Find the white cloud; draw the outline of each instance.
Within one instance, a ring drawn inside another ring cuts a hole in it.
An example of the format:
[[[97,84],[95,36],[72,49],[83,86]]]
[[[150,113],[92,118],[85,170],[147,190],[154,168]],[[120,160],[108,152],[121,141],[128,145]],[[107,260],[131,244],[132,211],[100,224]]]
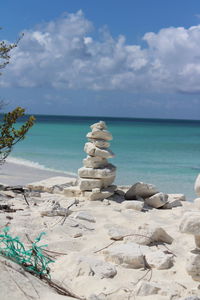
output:
[[[24,36],[17,48],[13,50],[11,62],[4,72],[4,76],[1,77],[1,86],[8,86],[35,87],[48,87],[72,89],[111,90],[123,89],[138,92],[143,91],[200,93],[200,25],[191,27],[188,29],[182,27],[176,28],[173,27],[162,29],[157,33],[150,32],[145,34],[143,38],[147,45],[144,49],[138,45],[128,45],[124,36],[120,36],[115,40],[107,31],[103,30],[103,34],[99,37],[94,39],[92,36],[93,25],[86,19],[81,11],[74,14],[69,14],[57,20],[38,26],[37,30],[30,30],[24,31]]]

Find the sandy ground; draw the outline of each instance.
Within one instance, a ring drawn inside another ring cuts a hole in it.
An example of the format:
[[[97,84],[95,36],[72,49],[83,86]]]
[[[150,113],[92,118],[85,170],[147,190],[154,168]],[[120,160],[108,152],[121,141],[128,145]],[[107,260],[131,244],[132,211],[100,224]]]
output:
[[[66,218],[52,213],[52,208],[56,206],[66,209],[75,199],[66,197],[61,194],[52,194],[44,192],[39,195],[28,195],[29,206],[28,207],[22,195],[15,195],[6,200],[2,198],[0,204],[9,204],[17,212],[6,212],[0,211],[0,229],[2,230],[6,225],[10,227],[10,233],[13,237],[18,236],[27,247],[31,246],[27,236],[33,241],[42,231],[47,234],[43,236],[41,244],[47,244],[55,262],[50,264],[51,279],[57,282],[77,295],[75,299],[98,300],[182,300],[189,296],[200,296],[199,281],[194,281],[186,270],[186,264],[189,253],[195,248],[194,237],[188,234],[184,234],[179,231],[179,227],[183,214],[188,211],[198,211],[194,204],[183,200],[182,206],[171,209],[150,209],[142,211],[124,208],[117,197],[102,201],[93,201],[81,200],[70,208],[70,213]],[[59,295],[47,285],[37,278],[20,269],[20,266],[15,264],[4,257],[0,257],[0,300],[25,300],[29,299],[54,300],[70,299],[65,296]],[[29,168],[12,164],[6,164],[2,169],[0,181],[9,184],[24,184],[49,177],[49,172]],[[172,243],[160,243],[144,247],[136,243],[136,235],[143,226],[161,228],[173,239]],[[138,250],[142,256],[146,257],[147,261],[142,267],[134,268],[129,265],[135,262],[130,251],[122,250],[122,254],[117,253],[118,257],[112,256],[118,246],[125,247],[127,245]],[[124,232],[124,235],[132,233],[131,237],[113,240],[109,232],[112,228]],[[158,258],[160,254],[170,257],[171,263],[166,267],[159,269],[156,265],[161,262]],[[148,253],[154,254],[154,264],[148,260]]]
[[[33,167],[26,166],[9,162],[4,162],[6,163],[1,166],[0,167],[0,183],[2,183],[8,185],[25,185],[29,183],[45,179],[56,176],[70,177],[70,176],[62,172],[51,171],[47,170],[38,169]]]

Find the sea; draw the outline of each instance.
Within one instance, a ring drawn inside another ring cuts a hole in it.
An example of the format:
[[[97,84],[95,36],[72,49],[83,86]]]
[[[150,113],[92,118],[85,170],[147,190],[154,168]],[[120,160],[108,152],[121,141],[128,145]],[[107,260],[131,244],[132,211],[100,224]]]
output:
[[[194,189],[194,183],[197,176],[200,171],[200,121],[184,120],[143,119],[129,118],[93,117],[64,116],[42,115],[36,115],[36,122],[27,135],[25,139],[17,144],[13,149],[8,161],[30,166],[34,168],[62,171],[70,175],[76,175],[78,168],[82,167],[82,160],[87,156],[83,149],[84,145],[87,141],[86,135],[90,130],[90,125],[101,120],[105,121],[109,130],[113,136],[110,148],[115,154],[114,158],[110,159],[111,163],[117,166],[117,171],[116,184],[121,185],[131,185],[139,181],[155,184],[159,190],[168,193],[184,193],[189,201],[195,198]]]

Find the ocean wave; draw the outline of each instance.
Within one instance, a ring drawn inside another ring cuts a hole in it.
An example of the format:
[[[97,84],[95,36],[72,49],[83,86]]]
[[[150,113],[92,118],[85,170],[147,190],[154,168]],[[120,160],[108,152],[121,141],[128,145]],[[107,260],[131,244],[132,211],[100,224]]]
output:
[[[28,167],[29,167],[46,171],[49,171],[62,173],[73,176],[77,176],[77,174],[72,172],[69,172],[61,170],[45,167],[45,166],[37,162],[32,161],[25,159],[13,157],[8,157],[6,160],[7,162],[16,164],[21,165]]]

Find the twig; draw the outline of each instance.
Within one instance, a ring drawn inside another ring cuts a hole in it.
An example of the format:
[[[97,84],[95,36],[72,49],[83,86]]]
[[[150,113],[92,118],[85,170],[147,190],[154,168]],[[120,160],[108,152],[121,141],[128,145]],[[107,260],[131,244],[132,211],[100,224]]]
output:
[[[94,251],[94,253],[97,253],[109,247],[115,243],[116,242],[118,241],[115,240],[111,242],[111,243],[104,247],[98,250]]]
[[[46,249],[43,249],[43,252],[49,252],[53,254],[60,255],[69,255],[67,253],[63,253],[59,252]],[[32,244],[33,242],[29,235],[26,233],[25,235],[28,241]]]
[[[150,281],[151,280],[153,271],[152,272],[152,268],[151,268],[149,269],[148,269],[144,275],[139,278],[136,282],[130,282],[135,286],[136,285],[147,276],[150,271],[150,278],[147,280]]]
[[[72,292],[68,290],[64,287],[54,281],[51,280],[47,278],[43,278],[45,282],[47,282],[49,286],[51,286],[55,291],[56,289],[57,293],[65,296],[68,296],[79,299],[80,300],[87,300],[83,297],[81,297]]]
[[[25,195],[25,192],[23,192],[23,195],[26,202],[29,207],[29,203]]]
[[[43,251],[52,253],[58,255],[67,255],[69,254],[65,253],[49,250],[47,249],[43,249]]]
[[[78,204],[78,200],[76,198],[66,209],[66,213],[62,222],[61,225],[63,225],[68,215],[67,214],[67,213],[69,210],[73,205],[77,205]]]
[[[184,285],[176,281],[174,282],[179,285],[185,289],[186,289],[188,288]]]
[[[173,253],[164,243],[164,242],[157,244],[155,244],[155,241],[150,237],[145,235],[134,233],[133,234],[129,234],[122,236],[120,240],[123,240],[125,237],[136,236],[144,237],[149,239],[154,243],[153,247],[154,246],[158,247],[160,245],[164,246],[169,252],[170,253],[174,255],[175,256],[177,255]],[[114,240],[113,242],[102,248],[98,250],[94,251],[94,253],[97,253],[109,247],[119,240]]]

